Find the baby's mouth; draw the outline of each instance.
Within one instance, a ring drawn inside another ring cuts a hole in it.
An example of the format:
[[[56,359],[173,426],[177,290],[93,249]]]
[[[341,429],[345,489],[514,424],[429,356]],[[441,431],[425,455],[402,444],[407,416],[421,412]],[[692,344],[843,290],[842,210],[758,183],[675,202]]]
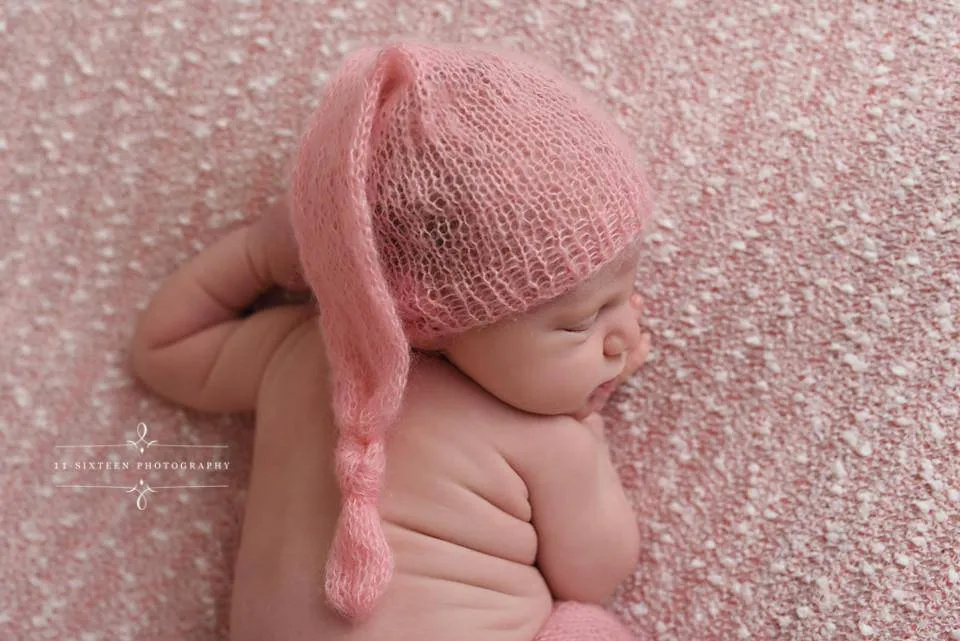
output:
[[[602,393],[612,391],[613,388],[616,382],[616,378],[614,378],[609,380],[597,387],[597,391]]]
[[[616,378],[607,381],[597,386],[589,395],[586,399],[583,407],[575,416],[581,419],[595,412],[599,412],[606,403],[613,391],[616,385]]]
[[[607,381],[596,387],[595,389],[588,398],[588,402],[592,402],[607,395],[612,392],[616,382],[616,378]]]

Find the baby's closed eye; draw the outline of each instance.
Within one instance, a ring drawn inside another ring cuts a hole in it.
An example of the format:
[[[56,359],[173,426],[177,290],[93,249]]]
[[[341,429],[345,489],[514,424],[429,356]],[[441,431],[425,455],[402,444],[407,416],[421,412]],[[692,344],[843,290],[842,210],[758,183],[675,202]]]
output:
[[[571,332],[584,332],[589,330],[593,326],[600,312],[596,312],[587,318],[574,323],[572,323],[561,328],[562,331]]]
[[[629,298],[618,297],[609,301],[602,305],[595,311],[588,316],[580,316],[576,321],[565,323],[561,326],[561,331],[572,332],[585,332],[592,328],[602,313],[603,313],[627,303]]]

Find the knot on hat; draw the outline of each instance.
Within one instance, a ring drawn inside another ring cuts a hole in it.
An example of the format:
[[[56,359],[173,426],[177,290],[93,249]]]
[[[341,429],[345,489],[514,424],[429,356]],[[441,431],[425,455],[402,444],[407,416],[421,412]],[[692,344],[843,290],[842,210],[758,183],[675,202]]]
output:
[[[329,603],[343,616],[352,621],[362,620],[370,616],[391,579],[394,563],[380,520],[377,503],[386,463],[384,441],[380,439],[358,438],[348,432],[342,434],[337,450],[336,466],[343,498],[341,513],[328,556],[325,581],[325,590]]]
[[[337,473],[341,483],[341,488],[345,501],[354,498],[369,502],[375,501],[380,489],[382,476],[386,465],[385,448],[382,439],[351,438],[345,434],[338,446],[336,465]]]

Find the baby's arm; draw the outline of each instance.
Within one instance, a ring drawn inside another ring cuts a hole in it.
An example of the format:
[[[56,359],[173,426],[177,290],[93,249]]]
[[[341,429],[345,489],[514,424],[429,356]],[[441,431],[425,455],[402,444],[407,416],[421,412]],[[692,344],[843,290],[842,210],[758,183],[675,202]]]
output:
[[[132,347],[132,364],[137,376],[157,393],[185,406],[208,411],[246,411],[254,409],[261,378],[272,355],[286,336],[313,313],[310,305],[289,305],[265,310],[244,318],[240,314],[269,289],[280,285],[295,289],[304,289],[297,273],[296,248],[279,215],[268,215],[256,223],[235,230],[193,258],[166,281],[138,320]]]
[[[533,515],[532,520],[538,535],[537,563],[555,599],[604,604],[612,595],[617,586],[635,570],[639,554],[639,533],[635,514],[610,459],[606,444],[601,436],[602,426],[598,427],[599,415],[592,415],[585,423],[568,417],[555,417],[532,430],[540,430],[539,438],[531,438],[520,471],[527,483]]]

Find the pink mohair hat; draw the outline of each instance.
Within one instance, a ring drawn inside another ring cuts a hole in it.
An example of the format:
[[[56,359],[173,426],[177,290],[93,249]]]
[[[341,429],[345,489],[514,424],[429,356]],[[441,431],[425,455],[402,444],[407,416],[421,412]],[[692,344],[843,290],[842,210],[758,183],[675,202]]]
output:
[[[329,602],[347,619],[367,618],[390,581],[394,561],[384,535],[377,507],[385,470],[385,440],[402,404],[414,343],[417,347],[525,312],[570,290],[638,240],[652,207],[648,185],[619,129],[581,91],[551,70],[520,54],[479,47],[403,43],[351,53],[334,75],[302,141],[291,181],[291,218],[304,275],[320,305],[320,322],[333,384],[333,408],[339,431],[335,459],[343,503],[326,569],[325,590]]]

